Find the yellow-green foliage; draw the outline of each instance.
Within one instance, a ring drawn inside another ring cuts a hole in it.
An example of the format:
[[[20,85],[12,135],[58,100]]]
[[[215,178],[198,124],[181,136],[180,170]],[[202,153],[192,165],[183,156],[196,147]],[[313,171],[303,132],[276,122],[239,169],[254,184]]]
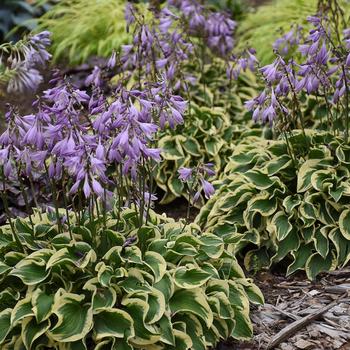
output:
[[[289,30],[291,25],[295,23],[305,26],[307,24],[306,20],[307,16],[317,13],[317,0],[274,0],[274,1],[260,7],[255,12],[248,15],[242,22],[238,28],[238,39],[242,47],[247,44],[257,50],[257,55],[263,64],[269,63],[274,57],[272,49],[272,45],[276,39],[281,36],[281,31],[285,32]]]
[[[97,55],[106,57],[110,55],[114,49],[118,49],[120,45],[128,41],[129,35],[126,31],[126,26],[124,16],[124,12],[125,0],[62,0],[43,16],[39,21],[39,30],[45,29],[52,32],[53,45],[52,50],[55,60],[59,59],[68,58],[71,64],[84,62],[91,55]]]

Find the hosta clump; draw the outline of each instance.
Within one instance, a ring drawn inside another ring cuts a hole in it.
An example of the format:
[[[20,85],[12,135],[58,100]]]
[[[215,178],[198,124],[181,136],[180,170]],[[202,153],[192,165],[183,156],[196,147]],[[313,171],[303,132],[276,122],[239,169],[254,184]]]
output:
[[[170,202],[177,197],[186,196],[186,189],[183,183],[178,179],[177,172],[181,167],[191,168],[197,164],[204,164],[210,162],[214,164],[216,174],[221,174],[232,152],[233,144],[242,140],[249,135],[261,136],[263,132],[261,128],[250,128],[246,126],[233,125],[228,114],[224,112],[224,108],[220,107],[201,107],[193,104],[183,125],[179,125],[175,130],[166,130],[159,139],[158,145],[163,151],[162,155],[163,161],[157,170],[156,179],[157,185],[165,192],[161,202],[165,204]]]
[[[31,215],[34,227],[26,219],[17,219],[15,223],[16,230],[24,248],[22,252],[12,241],[11,229],[7,226],[2,227],[0,255],[0,343],[1,349],[148,349],[204,349],[214,346],[218,340],[233,336],[240,339],[250,337],[252,330],[249,318],[249,301],[262,303],[262,296],[257,288],[243,273],[232,254],[225,249],[223,239],[212,234],[202,233],[197,225],[186,225],[151,212],[148,224],[140,227],[139,216],[133,209],[126,209],[120,215],[111,210],[106,221],[96,217],[92,220],[87,216],[79,222],[74,221],[74,215],[70,217],[72,239],[68,232],[59,233],[54,214]]]
[[[340,139],[329,133],[306,130],[306,137],[300,132],[294,132],[287,140],[248,140],[243,144],[237,146],[225,170],[225,174],[217,183],[217,193],[202,209],[196,221],[205,230],[221,238],[237,253],[243,255],[247,269],[258,269],[283,261],[288,264],[287,275],[300,269],[306,271],[308,278],[313,279],[319,272],[343,266],[350,260],[350,207],[349,203],[350,191],[350,173],[349,146]]]

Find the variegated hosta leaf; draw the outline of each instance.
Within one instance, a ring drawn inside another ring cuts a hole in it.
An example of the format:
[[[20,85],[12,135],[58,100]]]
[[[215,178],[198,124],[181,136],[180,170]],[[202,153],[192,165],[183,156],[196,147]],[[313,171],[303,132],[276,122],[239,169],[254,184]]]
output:
[[[50,336],[55,340],[59,342],[73,342],[84,338],[93,326],[92,306],[87,303],[84,303],[84,295],[79,295],[63,292],[64,293],[57,292],[55,296],[55,302],[53,310],[57,317],[58,321],[54,328],[50,332]]]

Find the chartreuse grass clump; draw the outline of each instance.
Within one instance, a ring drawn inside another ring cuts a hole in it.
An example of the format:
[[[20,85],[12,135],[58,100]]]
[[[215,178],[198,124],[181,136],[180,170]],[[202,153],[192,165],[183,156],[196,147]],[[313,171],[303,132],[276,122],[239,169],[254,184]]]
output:
[[[249,317],[249,301],[260,303],[264,300],[257,287],[244,274],[230,251],[226,249],[223,239],[212,234],[201,232],[197,224],[186,225],[151,212],[148,223],[140,226],[138,211],[131,209],[109,211],[107,218],[95,216],[93,221],[87,216],[76,222],[74,215],[69,216],[71,235],[67,229],[60,233],[54,214],[34,213],[30,219],[17,219],[13,224],[23,249],[20,249],[13,240],[10,225],[2,226],[0,258],[0,339],[1,349],[166,349],[204,349],[214,346],[220,340],[232,336],[239,339],[249,338],[253,332]]]
[[[126,1],[122,0],[100,0],[96,1],[84,0],[64,0],[56,3],[51,9],[38,19],[39,29],[51,31],[53,40],[52,52],[55,60],[64,59],[68,59],[70,64],[82,63],[91,56],[97,55],[105,57],[110,56],[113,51],[119,49],[121,45],[126,43],[133,38],[125,31],[126,23],[124,17],[124,8]]]

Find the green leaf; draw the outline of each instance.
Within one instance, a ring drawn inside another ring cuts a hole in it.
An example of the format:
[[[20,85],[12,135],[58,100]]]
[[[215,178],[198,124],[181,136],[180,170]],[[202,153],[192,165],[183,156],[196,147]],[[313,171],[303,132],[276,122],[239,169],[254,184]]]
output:
[[[332,266],[332,256],[330,255],[329,254],[325,260],[320,254],[317,253],[313,253],[308,259],[305,265],[305,270],[308,278],[312,280],[314,280],[316,276],[320,273],[324,271],[329,271]]]
[[[112,337],[128,339],[134,336],[133,320],[128,313],[124,311],[119,309],[109,308],[103,308],[105,309],[100,309],[98,313],[94,315],[94,329],[96,333],[96,340],[100,340],[106,337]]]
[[[193,156],[198,157],[202,156],[201,155],[201,147],[199,143],[196,139],[192,137],[188,137],[184,143],[183,142],[183,147],[187,152]]]
[[[146,345],[155,344],[161,337],[158,329],[150,324],[146,326],[144,321],[149,308],[147,302],[143,300],[135,298],[125,298],[122,302],[126,310],[133,320],[134,324],[135,336],[130,338],[130,342],[142,348]]]
[[[45,280],[50,274],[50,270],[46,270],[46,263],[52,251],[43,249],[33,253],[19,262],[10,273],[10,275],[17,276],[22,280],[24,284],[29,285],[34,285],[39,283]]]
[[[46,320],[40,323],[37,323],[35,318],[33,317],[28,317],[23,320],[22,325],[22,332],[21,334],[23,342],[27,349],[31,349],[34,341],[40,337],[42,335],[49,329],[50,325],[50,321]]]
[[[175,271],[174,277],[174,281],[175,283],[178,287],[186,289],[197,288],[201,286],[208,281],[211,276],[211,274],[206,272],[199,268],[194,268],[178,267]]]
[[[266,192],[261,194],[257,195],[250,200],[247,206],[247,211],[251,212],[255,211],[260,213],[263,216],[269,216],[273,214],[276,210],[277,208],[277,202],[275,198],[267,198]]]
[[[150,251],[145,253],[144,258],[144,262],[152,271],[154,273],[155,281],[156,282],[160,281],[163,277],[167,269],[166,262],[162,256],[159,253]]]
[[[277,239],[280,241],[284,240],[288,235],[291,231],[293,227],[292,226],[284,212],[280,211],[276,213],[272,219],[272,222],[274,226],[275,224]]]
[[[61,295],[56,293],[55,299],[55,303],[53,311],[58,317],[58,321],[54,328],[51,330],[50,335],[53,339],[59,342],[72,342],[83,339],[91,329],[93,325],[92,322],[92,309],[91,305],[82,303],[84,296],[70,293],[64,293]]]
[[[270,176],[261,172],[261,171],[256,170],[252,170],[250,171],[249,171],[244,174],[256,187],[257,188],[261,190],[265,190],[272,186],[274,183],[274,181],[272,181]]]
[[[183,313],[188,312],[198,316],[203,320],[208,327],[210,327],[213,321],[213,315],[205,296],[202,290],[198,288],[194,289],[177,290],[172,297],[169,302],[170,309],[173,314],[179,313]]]
[[[19,322],[21,320],[26,317],[30,316],[34,316],[33,309],[32,311],[31,297],[29,296],[25,298],[18,301],[14,308],[13,308],[11,316],[11,325],[13,326]]]
[[[6,309],[1,311],[0,314],[0,344],[2,344],[5,340],[7,336],[11,329],[11,316],[12,310],[9,308]]]
[[[345,210],[344,209],[339,218],[339,227],[342,234],[347,240],[350,240],[350,210],[348,209]]]
[[[32,309],[37,320],[39,324],[40,323],[50,317],[52,310],[54,302],[54,296],[52,295],[48,295],[43,291],[40,289],[36,289],[33,293],[32,300],[32,304],[33,308]]]

